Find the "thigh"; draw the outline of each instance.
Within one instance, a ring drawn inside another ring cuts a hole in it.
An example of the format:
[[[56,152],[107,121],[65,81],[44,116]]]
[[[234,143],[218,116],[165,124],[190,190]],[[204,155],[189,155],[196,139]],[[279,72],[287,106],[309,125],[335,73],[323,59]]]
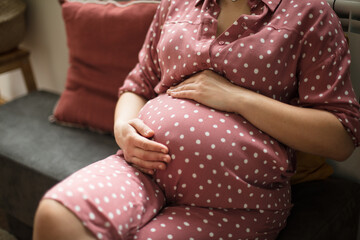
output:
[[[53,199],[61,203],[76,215],[89,230],[100,239],[106,239],[131,238],[138,228],[142,226],[155,216],[163,206],[165,202],[163,194],[156,184],[150,178],[127,164],[122,157],[114,155],[83,168],[55,186],[45,194],[44,198]]]
[[[157,240],[170,239],[179,240],[238,239],[249,239],[266,240],[276,239],[277,234],[285,225],[284,215],[289,213],[266,211],[249,211],[240,209],[219,209],[184,206],[170,206],[163,209],[159,215],[143,227],[137,231],[134,239],[145,240]]]

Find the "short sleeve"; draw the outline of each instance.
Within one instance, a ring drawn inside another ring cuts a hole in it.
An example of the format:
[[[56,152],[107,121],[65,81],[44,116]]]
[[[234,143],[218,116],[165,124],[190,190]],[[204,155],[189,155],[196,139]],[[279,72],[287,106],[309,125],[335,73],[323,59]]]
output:
[[[161,71],[159,65],[157,52],[156,47],[160,37],[163,20],[165,18],[164,9],[160,4],[155,14],[152,22],[147,33],[144,43],[139,53],[138,58],[139,60],[137,64],[134,68],[128,75],[125,79],[124,84],[120,87],[119,92],[119,96],[125,92],[132,92],[137,94],[147,99],[155,98],[156,94],[154,90],[155,86],[159,83],[161,76]]]
[[[359,145],[360,135],[359,137],[360,123],[359,104],[352,86],[350,78],[350,66],[351,60],[347,41],[344,35],[338,18],[334,12],[327,3],[313,1],[314,6],[304,13],[304,27],[305,31],[301,32],[303,38],[300,44],[301,50],[301,54],[297,69],[299,82],[298,98],[293,100],[295,105],[314,108],[328,111],[334,114],[340,121],[351,136],[355,146]]]

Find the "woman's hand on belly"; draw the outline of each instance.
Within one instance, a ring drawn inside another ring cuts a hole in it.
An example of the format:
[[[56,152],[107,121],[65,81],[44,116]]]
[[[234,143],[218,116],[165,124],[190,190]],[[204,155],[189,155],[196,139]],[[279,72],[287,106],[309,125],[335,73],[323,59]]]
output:
[[[343,161],[348,158],[354,149],[351,138],[344,127],[334,114],[330,112],[319,109],[299,107],[284,103],[274,99],[233,84],[226,79],[211,71],[207,70],[196,74],[178,85],[169,89],[167,92],[170,96],[177,98],[185,98],[194,100],[204,105],[215,109],[239,114],[256,127],[278,141],[296,150],[313,154],[340,161]]]
[[[218,110],[229,112],[235,112],[234,105],[236,105],[232,96],[239,95],[247,93],[252,91],[243,88],[232,83],[230,81],[216,73],[210,70],[205,70],[194,75],[177,85],[168,89],[167,94],[173,97],[178,98],[182,98],[191,99],[204,105]]]
[[[168,148],[164,145],[149,139],[153,137],[154,133],[153,130],[143,123],[143,121],[139,119],[134,119],[127,122],[117,126],[115,137],[117,143],[122,150],[124,155],[125,160],[144,173],[152,175],[156,169],[162,170],[166,169],[166,163],[170,162],[171,158],[168,154]]]

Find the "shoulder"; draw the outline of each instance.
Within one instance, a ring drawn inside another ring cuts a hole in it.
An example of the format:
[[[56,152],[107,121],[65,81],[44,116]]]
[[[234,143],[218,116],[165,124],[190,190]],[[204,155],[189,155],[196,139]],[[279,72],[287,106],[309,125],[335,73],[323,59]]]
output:
[[[281,0],[281,1],[277,9],[278,10],[286,9],[292,12],[303,13],[308,13],[312,12],[313,14],[317,14],[324,11],[329,12],[333,12],[332,8],[326,0]]]
[[[328,3],[326,0],[296,0],[298,3],[301,10],[300,13],[302,14],[303,20],[307,20],[312,23],[314,24],[318,21],[329,20],[327,21],[331,21],[323,24],[330,24],[330,25],[339,23],[339,20],[336,14],[332,8]]]
[[[158,11],[161,16],[165,22],[169,17],[170,19],[172,15],[178,11],[178,7],[181,5],[181,1],[167,0],[161,0],[160,4],[158,8]]]
[[[342,29],[341,23],[338,17],[332,8],[327,2],[326,0],[294,0],[291,2],[298,2],[300,7],[298,23],[296,25],[296,30],[300,35],[299,43],[302,54],[302,58],[303,62],[306,62],[312,66],[318,66],[314,61],[316,58],[316,62],[322,65],[325,63],[329,64],[332,60],[335,64],[337,57],[345,59],[348,54],[348,47],[349,47]]]
[[[298,9],[297,11],[299,18],[305,26],[320,24],[321,25],[339,25],[339,20],[336,14],[332,8],[326,0],[294,0],[292,1],[284,1],[287,2],[293,2],[293,8],[296,4]]]
[[[289,23],[287,27],[297,31],[302,34],[304,34],[309,31],[315,28],[319,29],[332,29],[341,27],[340,22],[336,14],[326,0],[282,0],[278,7],[274,13],[274,17],[280,18],[284,18],[289,19]]]

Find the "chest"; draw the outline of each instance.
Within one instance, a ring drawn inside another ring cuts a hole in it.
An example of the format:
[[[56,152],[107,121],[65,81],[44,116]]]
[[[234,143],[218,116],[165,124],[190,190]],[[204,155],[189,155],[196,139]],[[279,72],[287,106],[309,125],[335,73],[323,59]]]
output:
[[[220,9],[210,9],[203,8],[195,12],[189,11],[170,11],[171,17],[163,25],[161,36],[157,45],[158,59],[161,70],[161,81],[162,89],[175,85],[197,72],[209,69],[225,77],[233,83],[281,101],[286,102],[296,94],[297,80],[297,63],[299,54],[295,44],[297,40],[296,35],[286,29],[282,30],[267,26],[267,22],[272,23],[272,19],[269,19],[266,11],[255,15],[249,15],[250,7],[234,8],[227,6]]]
[[[248,15],[251,13],[250,8],[246,1],[240,1],[232,2],[228,0],[224,0],[219,1],[220,12],[217,21],[217,32],[216,36],[218,36],[224,32],[242,15]]]

